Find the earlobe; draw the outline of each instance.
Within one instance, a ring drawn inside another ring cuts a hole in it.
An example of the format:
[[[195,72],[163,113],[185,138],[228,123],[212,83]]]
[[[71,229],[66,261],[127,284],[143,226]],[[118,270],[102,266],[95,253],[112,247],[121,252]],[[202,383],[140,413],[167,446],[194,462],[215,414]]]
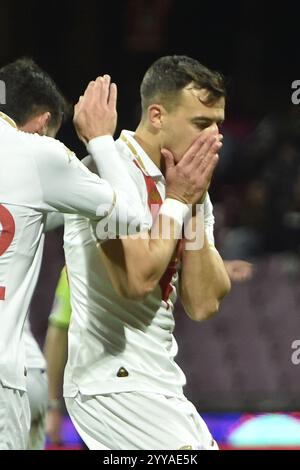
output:
[[[50,112],[46,112],[42,114],[39,119],[39,128],[37,132],[41,135],[47,135],[49,126],[49,123],[51,118],[51,114]]]
[[[158,130],[162,128],[163,118],[163,109],[161,105],[158,105],[154,104],[148,107],[148,116],[149,120],[153,127],[157,129]]]
[[[48,125],[46,124],[45,123],[43,127],[42,127],[40,132],[39,133],[39,134],[44,136],[48,135]]]

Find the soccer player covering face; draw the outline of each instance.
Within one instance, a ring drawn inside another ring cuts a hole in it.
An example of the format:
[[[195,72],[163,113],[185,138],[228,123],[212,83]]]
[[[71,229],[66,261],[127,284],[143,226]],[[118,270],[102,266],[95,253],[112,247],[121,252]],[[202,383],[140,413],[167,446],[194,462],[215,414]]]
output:
[[[193,59],[183,56],[162,57],[149,68],[141,84],[142,118],[135,132],[123,131],[115,145],[131,177],[131,184],[139,190],[139,200],[132,199],[133,209],[138,202],[143,205],[144,210],[139,233],[132,236],[112,237],[113,228],[100,223],[95,231],[87,219],[79,216],[66,216],[64,243],[71,294],[72,312],[69,334],[68,362],[65,370],[64,393],[68,411],[79,433],[90,449],[216,449],[217,445],[195,408],[184,396],[185,375],[175,361],[177,345],[173,335],[174,325],[173,310],[178,291],[188,316],[199,322],[216,313],[221,300],[230,289],[230,282],[223,262],[214,246],[212,206],[207,191],[217,162],[222,140],[217,127],[224,119],[224,90],[222,78]],[[85,140],[80,130],[85,108],[89,108],[89,102],[82,97],[75,115],[78,133]],[[119,170],[108,163],[102,175],[109,180]],[[183,218],[185,239],[177,240],[183,229]],[[166,225],[168,235],[163,236]]]

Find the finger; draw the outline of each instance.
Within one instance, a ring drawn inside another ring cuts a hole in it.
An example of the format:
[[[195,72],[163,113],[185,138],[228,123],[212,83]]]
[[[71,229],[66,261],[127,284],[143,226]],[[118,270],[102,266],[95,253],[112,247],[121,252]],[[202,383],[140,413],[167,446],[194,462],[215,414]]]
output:
[[[211,156],[217,152],[212,150],[215,145],[217,141],[215,136],[213,135],[209,137],[203,142],[203,143],[201,147],[196,155],[197,158],[195,164],[196,164],[208,156]]]
[[[80,96],[77,103],[74,106],[74,111],[78,112],[80,110],[82,103],[83,96]]]
[[[164,157],[166,170],[173,168],[175,165],[174,157],[172,153],[167,149],[161,149],[161,153],[163,157]]]
[[[217,153],[219,147],[216,144],[216,139],[213,135],[204,142],[199,151],[195,156],[186,166],[187,169],[192,173],[199,170],[203,171],[207,164],[207,160],[209,160],[213,155]],[[205,162],[204,166],[203,164],[204,160]]]
[[[210,127],[201,132],[200,136],[196,139],[183,156],[178,164],[180,166],[185,166],[191,164],[194,159],[196,155],[200,156],[202,147],[207,140],[214,137],[216,133],[213,127]]]
[[[111,80],[111,79],[110,75],[106,74],[103,76],[104,81],[105,80],[108,81],[109,85]]]
[[[95,83],[95,81],[90,81],[87,87],[86,88],[84,93],[83,96],[85,98],[91,95],[92,94]]]
[[[94,97],[95,103],[102,103],[103,97],[103,89],[104,77],[100,76],[98,76],[95,83],[94,92]],[[104,99],[105,101],[105,98]]]
[[[73,114],[73,119],[75,116],[79,116],[78,115],[81,111],[81,109],[82,107],[80,102],[79,101],[74,105]]]
[[[200,145],[200,136],[188,149],[180,160],[177,165],[180,167],[185,167],[192,163],[199,149],[202,144],[202,139]]]
[[[108,104],[110,88],[110,76],[106,74],[106,75],[103,76],[102,87],[102,94],[100,100],[102,106],[106,106]]]
[[[218,152],[217,151],[222,145],[222,143],[218,134],[211,134],[205,141],[201,147],[199,151],[199,155],[204,156],[208,156]]]
[[[108,105],[110,110],[116,110],[117,100],[117,86],[115,83],[111,83],[110,88],[109,96],[108,101]]]
[[[216,154],[212,156],[212,157],[207,163],[204,169],[200,170],[198,170],[198,176],[200,172],[200,175],[207,181],[207,185],[210,182],[214,171],[218,163],[219,159],[218,155]]]
[[[93,101],[94,97],[94,91],[95,81],[91,81],[86,88],[81,101],[81,106],[87,106]]]
[[[199,169],[204,168],[207,164],[208,161],[216,154],[218,154],[223,144],[222,143],[219,139],[218,137],[214,137],[212,136],[205,142],[199,151],[199,155],[197,155],[197,160],[196,158],[195,164],[199,163],[198,164]]]
[[[204,169],[212,157],[216,154],[218,154],[222,146],[222,143],[218,141],[213,143],[207,152],[206,155],[203,156],[199,165],[199,169]]]

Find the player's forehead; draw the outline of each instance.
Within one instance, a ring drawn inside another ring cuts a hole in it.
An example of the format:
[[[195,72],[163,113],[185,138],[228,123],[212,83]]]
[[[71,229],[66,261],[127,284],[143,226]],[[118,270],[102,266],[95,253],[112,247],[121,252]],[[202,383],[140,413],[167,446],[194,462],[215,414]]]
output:
[[[187,113],[191,114],[191,117],[205,117],[214,121],[218,122],[224,120],[225,114],[225,98],[221,97],[211,103],[209,102],[210,95],[209,91],[204,88],[198,88],[191,83],[181,90],[181,94],[179,102],[179,106]]]

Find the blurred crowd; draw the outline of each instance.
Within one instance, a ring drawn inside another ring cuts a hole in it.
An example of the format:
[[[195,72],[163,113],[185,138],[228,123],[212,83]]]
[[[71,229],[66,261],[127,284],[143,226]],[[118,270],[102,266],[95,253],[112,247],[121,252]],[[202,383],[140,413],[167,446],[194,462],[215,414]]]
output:
[[[219,167],[213,187],[216,215],[218,239],[223,255],[227,259],[242,258],[254,258],[266,254],[277,252],[291,252],[300,256],[300,108],[292,104],[283,112],[267,114],[256,123],[240,123],[236,124],[229,119],[223,129],[224,137],[224,146]]]

